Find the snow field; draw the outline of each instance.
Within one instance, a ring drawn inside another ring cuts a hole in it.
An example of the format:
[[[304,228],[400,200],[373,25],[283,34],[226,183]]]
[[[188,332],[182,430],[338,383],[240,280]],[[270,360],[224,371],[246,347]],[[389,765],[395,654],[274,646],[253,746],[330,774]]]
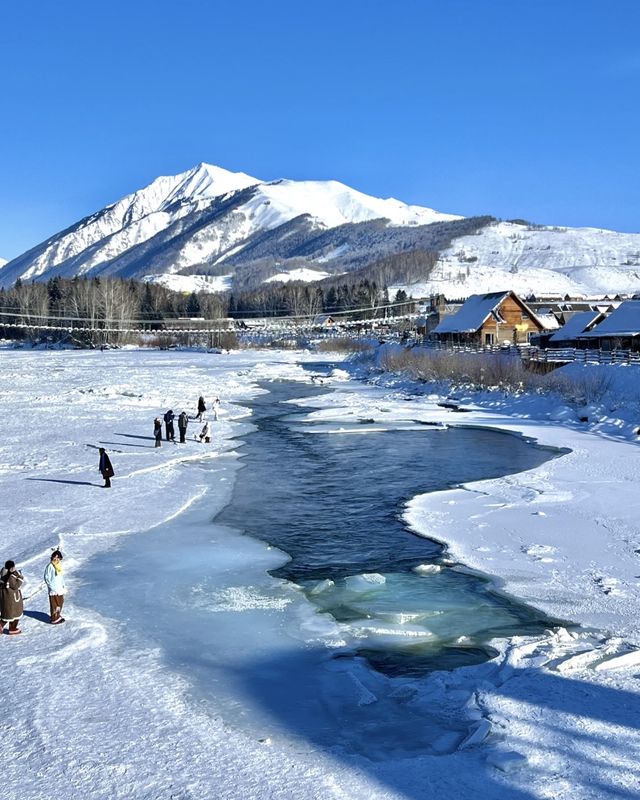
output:
[[[201,353],[97,352],[30,352],[0,351],[0,394],[7,424],[0,446],[0,515],[4,554],[22,566],[28,581],[24,636],[0,640],[6,694],[16,712],[5,719],[2,751],[5,788],[27,800],[38,800],[54,786],[58,798],[276,798],[396,798],[440,796],[457,798],[594,800],[640,795],[637,734],[638,666],[636,548],[638,452],[633,415],[609,408],[586,426],[569,413],[556,422],[558,408],[543,398],[513,400],[491,394],[458,398],[471,412],[455,416],[396,375],[378,386],[332,381],[333,392],[307,401],[309,426],[355,427],[361,417],[386,428],[421,421],[446,425],[475,424],[518,432],[572,452],[528,472],[413,499],[405,514],[413,529],[449,544],[451,558],[498,576],[505,590],[583,628],[558,627],[541,636],[494,642],[499,656],[486,664],[394,683],[354,660],[328,659],[326,691],[334,687],[332,706],[338,715],[345,697],[355,697],[359,711],[346,730],[356,749],[363,736],[371,737],[369,760],[303,737],[260,736],[229,724],[201,700],[186,676],[167,665],[164,654],[96,608],[79,605],[85,566],[108,558],[116,542],[151,544],[151,532],[181,525],[205,503],[211,515],[228,500],[239,461],[233,436],[248,430],[249,418],[236,403],[258,391],[256,381],[280,377],[309,381],[295,361],[318,356],[271,352],[213,356]],[[265,587],[262,556],[240,577],[232,568],[241,551],[219,548],[221,580],[193,582],[187,605],[202,603],[202,612],[241,626],[254,615],[256,637],[264,620],[302,617],[303,647],[324,654],[337,626],[321,614],[312,615],[293,589],[288,603]],[[221,395],[223,412],[209,449],[194,442],[153,449],[152,420],[167,408],[193,410],[199,393]],[[61,543],[71,585],[64,626],[52,629],[44,623],[47,600],[39,582],[51,548]],[[412,630],[415,620],[385,619],[383,582],[372,576],[352,576],[349,592],[378,587],[380,627]],[[396,752],[372,721],[386,716],[396,725],[403,719],[408,738]],[[112,491],[103,490],[97,468],[97,446],[107,447],[116,471]],[[252,641],[238,629],[236,642],[250,654]],[[436,581],[440,574],[423,566],[423,580]],[[638,376],[629,372],[622,385],[637,387]],[[282,556],[255,544],[268,560]],[[318,596],[337,587],[318,584]],[[211,489],[209,466],[219,479]]]

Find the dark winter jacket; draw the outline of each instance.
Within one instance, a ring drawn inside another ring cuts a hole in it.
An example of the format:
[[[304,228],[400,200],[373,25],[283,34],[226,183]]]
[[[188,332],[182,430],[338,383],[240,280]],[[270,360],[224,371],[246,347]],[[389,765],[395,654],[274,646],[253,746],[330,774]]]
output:
[[[186,431],[188,424],[188,417],[187,413],[182,411],[178,418],[178,425],[179,429]]]
[[[115,474],[110,460],[107,452],[100,454],[99,466],[99,470],[102,474],[104,478],[114,477]]]
[[[206,411],[206,407],[204,399],[201,395],[198,400],[198,412],[200,413],[204,413],[202,412]]]
[[[18,620],[23,614],[23,601],[21,587],[24,581],[23,577],[20,571],[13,569],[10,573],[6,568],[2,568],[0,575],[0,613],[1,619],[7,622]]]
[[[168,410],[164,415],[164,420],[167,425],[172,424],[174,420],[175,416],[172,410]]]

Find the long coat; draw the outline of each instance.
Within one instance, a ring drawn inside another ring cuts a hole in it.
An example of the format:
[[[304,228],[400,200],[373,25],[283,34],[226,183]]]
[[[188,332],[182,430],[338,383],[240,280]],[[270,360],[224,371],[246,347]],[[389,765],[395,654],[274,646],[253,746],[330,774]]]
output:
[[[114,471],[109,457],[106,452],[100,455],[99,466],[99,470],[102,474],[104,479],[114,477]]]
[[[24,580],[22,574],[17,570],[10,572],[3,567],[0,576],[0,606],[1,610],[0,615],[2,620],[9,622],[17,620],[21,618],[23,614],[23,599],[21,589]]]

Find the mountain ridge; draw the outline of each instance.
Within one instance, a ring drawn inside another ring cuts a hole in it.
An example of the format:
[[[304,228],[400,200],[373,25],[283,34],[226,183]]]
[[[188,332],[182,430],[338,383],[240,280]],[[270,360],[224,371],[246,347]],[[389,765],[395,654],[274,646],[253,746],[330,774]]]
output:
[[[0,267],[0,286],[9,287],[17,280],[46,280],[55,276],[117,277],[156,281],[167,284],[180,280],[181,290],[209,286],[214,290],[256,285],[295,273],[300,280],[314,280],[362,269],[389,256],[418,250],[438,255],[434,269],[420,282],[397,286],[419,294],[444,293],[456,297],[509,285],[525,293],[548,291],[637,291],[640,287],[640,234],[626,234],[591,228],[563,228],[533,225],[524,221],[502,222],[490,217],[468,218],[364,194],[337,181],[264,181],[241,172],[235,173],[205,162],[175,176],[163,176],[72,225]]]

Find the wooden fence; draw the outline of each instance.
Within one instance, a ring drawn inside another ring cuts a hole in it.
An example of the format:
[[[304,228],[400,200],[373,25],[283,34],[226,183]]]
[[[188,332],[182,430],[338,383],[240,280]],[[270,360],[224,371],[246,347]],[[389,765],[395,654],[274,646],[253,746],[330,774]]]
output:
[[[430,341],[424,341],[421,345],[429,349],[465,353],[490,353],[521,358],[525,362],[529,362],[553,365],[560,365],[574,362],[581,363],[616,364],[633,364],[640,365],[640,351],[570,348],[541,348],[528,345],[510,345],[506,346],[496,345],[457,345],[446,343]]]

